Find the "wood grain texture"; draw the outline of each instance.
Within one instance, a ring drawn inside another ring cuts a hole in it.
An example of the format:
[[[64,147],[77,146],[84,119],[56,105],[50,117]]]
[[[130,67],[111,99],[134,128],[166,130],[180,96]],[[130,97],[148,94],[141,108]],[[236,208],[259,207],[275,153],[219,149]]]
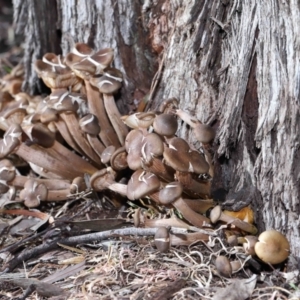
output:
[[[71,47],[70,37],[76,41],[87,42],[96,48],[112,46],[115,50],[115,66],[125,74],[125,84],[119,96],[119,106],[123,112],[133,107],[134,99],[139,100],[149,91],[152,79],[161,63],[161,71],[158,75],[156,89],[147,108],[157,108],[164,99],[174,96],[180,100],[180,108],[192,113],[203,122],[212,124],[217,130],[217,137],[213,147],[216,165],[215,178],[213,184],[216,198],[225,200],[226,207],[236,209],[251,202],[256,214],[256,220],[260,230],[274,228],[286,233],[292,245],[293,254],[300,255],[299,209],[300,178],[299,125],[299,81],[300,77],[299,58],[300,9],[297,1],[223,0],[147,0],[143,1],[125,0],[115,1],[85,0],[69,1],[57,0],[59,30],[62,35],[61,45],[64,55]],[[26,54],[28,60],[45,51],[43,37],[33,28],[37,18],[31,17],[31,25],[24,25],[27,33],[33,31],[33,35],[26,35]],[[187,125],[181,124],[178,134],[199,149],[199,145]],[[15,19],[19,27],[22,19],[24,1],[14,0],[17,9]],[[28,6],[27,15],[32,14],[33,7]],[[36,0],[34,2],[48,2]]]

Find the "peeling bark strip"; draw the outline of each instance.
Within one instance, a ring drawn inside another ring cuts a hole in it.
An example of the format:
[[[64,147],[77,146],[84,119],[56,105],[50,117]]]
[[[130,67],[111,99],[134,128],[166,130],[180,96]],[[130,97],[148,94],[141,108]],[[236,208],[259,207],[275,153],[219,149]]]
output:
[[[151,82],[160,62],[162,71],[149,108],[157,108],[164,98],[175,97],[180,100],[180,108],[191,112],[203,122],[211,122],[218,130],[218,135],[214,148],[216,154],[216,175],[214,187],[222,192],[228,206],[236,209],[250,201],[256,211],[259,228],[274,228],[286,233],[291,243],[292,253],[300,256],[299,207],[300,182],[299,117],[300,62],[298,57],[300,24],[300,9],[296,0],[287,1],[233,0],[146,0],[142,3],[132,0],[109,1],[95,0],[72,0],[68,1],[56,0],[58,13],[52,16],[52,28],[60,15],[58,27],[62,34],[61,46],[64,54],[70,49],[70,37],[77,41],[86,42],[97,48],[112,46],[115,50],[115,66],[125,74],[126,83],[121,93],[124,107],[132,103],[135,97],[139,100],[148,92]],[[45,43],[49,28],[46,16],[45,25],[40,24],[40,14],[38,8],[51,2],[52,7],[43,8],[43,13],[53,9],[54,0],[40,0],[28,1],[14,0],[16,21],[19,28],[23,27],[26,34],[26,51],[27,77],[33,87],[33,77],[30,60],[50,50]],[[178,134],[199,147],[187,126],[183,123]]]

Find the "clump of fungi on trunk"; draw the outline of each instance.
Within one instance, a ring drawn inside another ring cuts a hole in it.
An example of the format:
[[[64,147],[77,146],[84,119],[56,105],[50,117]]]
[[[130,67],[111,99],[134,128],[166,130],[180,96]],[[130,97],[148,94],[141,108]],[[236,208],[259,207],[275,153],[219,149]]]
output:
[[[192,228],[201,228],[211,232],[217,223],[234,230],[238,237],[230,233],[230,245],[239,244],[238,239],[243,239],[245,251],[267,263],[276,264],[286,259],[289,253],[289,243],[283,239],[282,254],[281,258],[264,258],[269,246],[274,251],[279,248],[272,240],[276,234],[272,231],[270,236],[261,236],[256,240],[242,236],[258,234],[255,226],[247,221],[228,214],[211,199],[211,182],[213,175],[213,161],[208,150],[215,137],[215,130],[179,108],[180,104],[177,99],[171,98],[164,101],[157,111],[138,112],[123,116],[119,112],[113,95],[122,87],[123,77],[121,72],[111,66],[114,56],[113,49],[108,48],[97,51],[82,43],[77,43],[65,57],[48,53],[34,63],[34,68],[38,75],[52,91],[47,97],[29,95],[21,91],[23,72],[22,65],[18,65],[1,81],[0,128],[4,133],[0,143],[0,186],[2,194],[12,192],[11,200],[24,203],[29,208],[38,207],[42,201],[60,201],[69,199],[90,188],[96,192],[112,191],[123,196],[124,202],[143,199],[162,212],[177,211],[168,218],[149,218],[145,212],[137,208],[133,216],[135,226],[159,228],[154,240],[159,250],[165,252],[172,245],[188,245],[200,240],[209,241],[209,235],[202,232],[191,232],[181,236],[172,234],[172,226],[188,230]],[[201,149],[196,149],[176,134],[180,120],[189,125],[195,138],[199,141]],[[31,169],[31,176],[22,176],[12,161],[16,155],[28,163]],[[220,269],[228,262],[222,257],[216,261],[219,274],[231,277],[231,266],[227,263],[225,271]],[[127,183],[119,182],[120,174],[127,174]]]

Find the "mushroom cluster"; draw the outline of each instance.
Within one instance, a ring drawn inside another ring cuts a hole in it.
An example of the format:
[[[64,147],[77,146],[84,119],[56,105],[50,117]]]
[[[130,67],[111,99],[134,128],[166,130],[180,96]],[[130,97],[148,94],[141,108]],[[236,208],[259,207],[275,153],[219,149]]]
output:
[[[113,191],[132,201],[147,198],[155,207],[175,208],[187,223],[181,221],[177,218],[170,218],[167,225],[163,220],[149,220],[138,210],[135,214],[135,226],[164,227],[156,239],[162,246],[163,251],[172,243],[187,243],[174,237],[169,238],[166,226],[173,224],[186,228],[187,224],[198,227],[210,227],[217,222],[222,222],[249,234],[255,235],[257,231],[255,227],[247,222],[225,214],[213,201],[210,196],[211,180],[214,175],[212,159],[209,150],[209,144],[214,140],[215,132],[211,126],[206,125],[179,108],[179,102],[173,98],[164,101],[157,111],[137,112],[122,117],[115,103],[114,95],[122,87],[123,77],[121,72],[112,66],[114,56],[113,49],[109,48],[96,51],[83,43],[77,43],[65,57],[48,53],[34,63],[35,71],[52,93],[46,97],[29,95],[21,91],[24,71],[22,65],[17,65],[12,72],[1,80],[0,128],[4,133],[0,143],[0,189],[2,194],[14,191],[11,195],[12,200],[24,202],[27,207],[37,207],[41,201],[58,201],[65,200],[90,187],[97,192]],[[189,125],[195,137],[201,145],[200,150],[196,149],[176,134],[180,120]],[[34,176],[22,176],[13,162],[15,156],[24,160],[30,167]],[[198,233],[187,238],[189,242],[201,238]],[[205,216],[211,208],[210,217]]]
[[[66,199],[71,195],[85,189],[84,175],[88,174],[90,178],[88,183],[94,191],[112,190],[132,200],[148,197],[157,205],[177,208],[186,220],[199,228],[211,221],[202,215],[213,203],[210,199],[210,183],[212,166],[208,151],[201,152],[191,147],[184,139],[177,137],[178,117],[190,125],[199,141],[206,144],[213,140],[215,132],[212,128],[201,123],[178,108],[177,99],[170,99],[164,102],[158,111],[140,112],[125,116],[121,116],[115,102],[114,95],[121,87],[123,79],[122,73],[111,66],[113,59],[113,50],[108,48],[97,51],[82,43],[77,43],[69,54],[63,57],[50,53],[45,54],[41,60],[35,61],[34,68],[38,75],[51,90],[51,94],[43,98],[39,96],[33,97],[21,91],[22,77],[22,69],[19,65],[3,81],[2,92],[8,96],[1,103],[1,113],[0,128],[5,132],[1,141],[0,158],[3,159],[1,168],[3,192],[11,188],[16,188],[15,200],[23,201],[27,207],[37,207],[41,201],[55,201]],[[8,162],[13,153],[26,161],[37,176],[36,178],[25,177],[21,180],[4,178],[8,168],[13,175],[18,173],[14,165]],[[118,179],[126,173],[128,184],[120,183]],[[49,184],[58,180],[64,184]],[[203,198],[203,207],[201,200],[190,200]]]

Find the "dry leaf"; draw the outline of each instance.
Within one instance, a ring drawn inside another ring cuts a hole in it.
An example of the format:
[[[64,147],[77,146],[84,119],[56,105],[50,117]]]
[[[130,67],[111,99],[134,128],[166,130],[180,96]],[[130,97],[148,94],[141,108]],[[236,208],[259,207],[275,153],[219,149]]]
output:
[[[221,288],[217,290],[217,291],[212,299],[213,300],[243,300],[248,298],[251,296],[256,285],[257,277],[257,275],[253,275],[251,278],[240,280],[236,280],[231,284],[225,288]]]

